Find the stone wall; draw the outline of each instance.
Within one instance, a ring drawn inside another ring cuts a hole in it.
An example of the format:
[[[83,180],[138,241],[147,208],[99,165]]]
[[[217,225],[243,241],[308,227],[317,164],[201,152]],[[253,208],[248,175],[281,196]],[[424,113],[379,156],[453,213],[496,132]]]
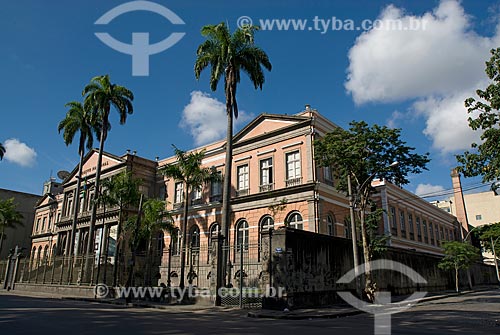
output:
[[[355,283],[345,284],[337,284],[338,279],[353,268],[352,245],[350,240],[287,228],[274,231],[272,235],[263,237],[263,245],[271,244],[271,255],[272,261],[270,265],[268,253],[264,253],[263,261],[268,263],[263,266],[265,272],[263,277],[275,287],[281,287],[285,288],[286,295],[280,298],[264,298],[264,307],[272,308],[316,306],[332,304],[343,301],[338,297],[337,292],[346,290],[355,291]],[[410,294],[416,291],[434,291],[454,288],[454,274],[440,270],[437,265],[442,257],[413,251],[394,248],[389,248],[381,258],[399,262],[408,266],[425,278],[428,284],[417,284],[405,275],[394,271],[375,271],[374,276],[379,290],[390,291],[396,295]],[[478,263],[470,270],[472,285],[491,284],[496,283],[495,268]],[[461,274],[460,284],[464,287],[468,282],[466,272]],[[360,258],[363,251],[359,250]]]

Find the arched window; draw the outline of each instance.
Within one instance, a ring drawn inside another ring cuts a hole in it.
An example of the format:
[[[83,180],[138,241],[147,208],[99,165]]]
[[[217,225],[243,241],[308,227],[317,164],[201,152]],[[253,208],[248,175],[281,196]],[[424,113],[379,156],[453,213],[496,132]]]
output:
[[[212,224],[209,229],[210,233],[210,238],[217,237],[217,236],[220,231],[220,225],[216,222]]]
[[[297,229],[303,229],[303,221],[302,217],[299,212],[293,212],[289,214],[286,221],[288,222],[289,226],[289,227]]]
[[[41,259],[42,255],[42,248],[43,247],[39,246],[37,254],[37,263],[41,264],[42,258]]]
[[[237,222],[236,227],[236,241],[237,251],[239,252],[242,245],[245,248],[242,250],[248,250],[248,246],[249,238],[248,232],[249,228],[248,227],[248,222],[245,220],[241,220]]]
[[[259,242],[258,255],[258,259],[260,262],[262,243],[262,237],[263,233],[267,232],[273,228],[274,226],[274,222],[273,218],[269,215],[265,215],[260,219],[259,224]]]
[[[273,218],[269,215],[265,215],[267,216],[262,217],[260,221],[259,228],[261,233],[269,230],[274,227],[274,222]]]
[[[196,225],[191,228],[189,235],[190,246],[193,248],[199,248],[200,246],[200,231],[197,225]]]
[[[207,265],[210,261],[210,256],[212,249],[212,239],[218,236],[218,235],[220,231],[220,225],[216,222],[214,222],[209,228],[208,246],[207,255]]]
[[[331,214],[328,214],[327,217],[327,234],[331,236],[334,236],[335,234],[335,226],[334,221]]]
[[[49,247],[47,244],[44,249],[44,252],[43,257],[44,261],[47,261],[48,260],[49,252]]]

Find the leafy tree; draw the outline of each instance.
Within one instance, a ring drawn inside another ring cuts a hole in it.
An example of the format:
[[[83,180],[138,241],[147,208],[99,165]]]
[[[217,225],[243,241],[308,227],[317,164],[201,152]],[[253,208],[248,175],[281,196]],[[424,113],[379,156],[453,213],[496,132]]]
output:
[[[18,225],[22,225],[23,224],[22,220],[24,216],[16,209],[18,205],[14,203],[14,198],[4,200],[0,200],[0,252],[3,246],[4,233],[6,228],[14,228]]]
[[[100,142],[99,151],[96,169],[95,184],[95,190],[100,190],[100,183],[102,159],[104,148],[104,144],[110,129],[109,117],[112,106],[117,111],[120,117],[120,124],[125,124],[128,114],[133,114],[133,107],[132,102],[134,98],[133,93],[125,87],[111,83],[108,75],[93,77],[90,83],[84,89],[82,93],[84,97],[84,108],[94,114],[101,125],[100,134],[99,132]],[[89,256],[93,249],[95,224],[97,208],[95,202],[92,208],[89,230],[89,235],[87,249],[87,256]],[[88,265],[85,269],[88,270]]]
[[[352,179],[352,183],[356,190],[356,202],[358,206],[365,267],[365,293],[368,299],[374,301],[375,285],[371,276],[370,261],[373,253],[370,249],[369,228],[365,219],[365,214],[369,204],[369,197],[373,190],[371,183],[376,176],[389,181],[398,185],[404,185],[408,183],[408,174],[421,172],[429,161],[428,154],[422,155],[413,153],[414,148],[407,146],[405,142],[400,139],[400,129],[391,129],[387,127],[375,125],[371,126],[364,122],[351,121],[349,130],[345,130],[339,127],[315,142],[315,158],[319,166],[331,167],[337,181],[336,188],[340,191],[348,193],[348,177]]]
[[[464,177],[482,176],[483,182],[488,182],[500,179],[500,115],[499,111],[500,107],[500,48],[490,50],[491,56],[490,60],[486,62],[486,68],[485,72],[490,80],[490,83],[485,90],[477,89],[476,93],[479,99],[471,97],[465,100],[465,106],[470,114],[472,114],[469,118],[469,127],[475,131],[482,131],[481,138],[482,144],[472,143],[471,146],[473,152],[466,151],[464,154],[455,156],[460,165],[457,170],[463,173]]]
[[[184,288],[185,258],[185,251],[187,243],[186,239],[188,218],[189,196],[193,190],[201,188],[206,183],[219,180],[219,173],[213,168],[202,167],[202,161],[205,155],[205,151],[193,152],[187,153],[174,146],[174,150],[177,161],[171,164],[166,165],[159,170],[163,175],[176,181],[183,183],[183,216],[180,257],[181,266],[180,273],[180,287]]]
[[[381,207],[374,209],[366,215],[366,225],[368,244],[369,258],[372,259],[381,255],[387,250],[387,241],[389,240],[389,236],[385,235],[380,235],[378,232],[379,228],[379,224],[382,218],[384,211]]]
[[[95,207],[100,201],[109,206],[115,206],[119,209],[117,229],[117,236],[115,254],[115,259],[113,271],[113,286],[116,286],[118,265],[121,249],[121,244],[123,239],[122,232],[122,228],[123,222],[127,220],[128,215],[128,211],[126,211],[129,207],[133,207],[137,208],[140,197],[139,187],[142,182],[141,180],[133,177],[132,173],[128,171],[125,171],[120,173],[102,181],[102,190],[96,197]]]
[[[0,160],[2,160],[4,155],[6,151],[5,148],[1,142],[0,145]]]
[[[217,25],[206,25],[201,30],[201,34],[207,38],[198,48],[194,70],[196,78],[199,79],[202,71],[211,66],[210,79],[210,87],[212,91],[216,91],[220,78],[224,77],[224,88],[226,100],[227,127],[225,169],[223,188],[221,232],[225,238],[224,243],[228,243],[230,215],[231,175],[232,167],[232,151],[233,117],[238,118],[238,107],[236,97],[237,86],[240,82],[242,72],[246,73],[256,89],[261,88],[265,80],[263,67],[270,71],[272,66],[266,53],[254,43],[254,34],[260,27],[250,25],[239,28],[232,34],[224,22]]]
[[[444,270],[455,270],[455,284],[456,292],[459,292],[459,278],[458,274],[460,269],[468,269],[479,257],[479,250],[467,242],[453,241],[443,242],[442,246],[444,250],[445,255],[438,265],[438,267]]]
[[[500,222],[489,224],[490,225],[485,225],[479,228],[479,239],[481,240],[483,249],[492,253],[493,254],[494,262],[496,268],[497,276],[498,281],[500,282],[500,274],[498,262],[498,255],[500,255],[499,245],[500,243]]]
[[[94,134],[99,133],[101,128],[95,117],[79,102],[71,101],[64,106],[69,109],[64,119],[59,122],[58,129],[59,134],[63,130],[63,137],[64,141],[67,146],[71,145],[77,133],[79,133],[79,138],[78,151],[80,158],[77,179],[76,194],[73,206],[73,218],[71,234],[71,239],[69,251],[70,256],[74,249],[75,235],[79,204],[81,184],[83,161],[85,153],[85,149],[91,150],[93,147]]]

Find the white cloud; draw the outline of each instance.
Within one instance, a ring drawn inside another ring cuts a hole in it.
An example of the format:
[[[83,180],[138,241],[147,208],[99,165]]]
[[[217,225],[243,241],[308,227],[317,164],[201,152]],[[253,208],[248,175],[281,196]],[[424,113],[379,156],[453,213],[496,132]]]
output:
[[[435,196],[437,192],[438,193],[444,191],[444,187],[440,185],[424,184],[418,184],[417,188],[416,189],[415,194],[419,196]]]
[[[17,139],[11,138],[13,139],[8,139],[4,142],[4,146],[6,150],[4,158],[8,161],[19,165],[25,167],[30,167],[34,165],[36,161],[37,154],[34,149],[22,142]]]
[[[470,92],[461,92],[443,97],[437,97],[435,96],[420,100],[414,103],[412,109],[426,118],[426,126],[422,133],[432,139],[432,146],[443,153],[457,151],[462,149],[469,148],[472,142],[480,143],[480,132],[469,128],[467,119],[470,116],[464,106],[464,100],[470,96]]]
[[[227,121],[225,104],[205,93],[200,91],[192,91],[190,103],[184,107],[180,124],[182,128],[187,129],[194,139],[195,145],[202,145],[225,138]],[[241,110],[240,109],[238,119],[235,120],[235,126],[248,121],[252,116]]]
[[[401,20],[404,29],[396,30],[382,29],[368,31],[359,36],[349,52],[349,66],[345,87],[356,103],[379,102],[383,103],[417,99],[409,112],[417,111],[427,119],[424,134],[432,139],[434,147],[444,152],[449,152],[470,147],[470,139],[478,138],[468,129],[466,112],[463,102],[466,97],[473,96],[478,84],[485,78],[484,63],[490,57],[489,50],[499,44],[500,40],[499,28],[496,35],[492,37],[480,36],[471,29],[471,17],[465,13],[459,2],[454,0],[442,0],[437,8],[420,16],[409,15],[393,5],[386,6],[378,18],[384,22],[391,20]],[[423,29],[408,30],[412,25]]]
[[[387,121],[387,127],[392,128],[398,128],[399,121],[405,118],[405,114],[396,110],[392,113],[390,118]]]

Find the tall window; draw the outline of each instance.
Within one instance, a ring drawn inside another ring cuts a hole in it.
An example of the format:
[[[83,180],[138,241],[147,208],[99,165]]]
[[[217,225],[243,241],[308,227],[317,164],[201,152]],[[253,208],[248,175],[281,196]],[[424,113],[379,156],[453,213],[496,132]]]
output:
[[[328,235],[333,236],[334,236],[334,221],[331,215],[327,215],[327,231]]]
[[[413,220],[413,216],[412,214],[408,214],[408,223],[410,235],[410,239],[414,239],[414,231]]]
[[[396,231],[397,229],[397,222],[396,211],[395,207],[391,206],[390,209],[390,210],[391,228]]]
[[[433,226],[432,222],[429,222],[429,226],[430,238],[431,244],[434,244],[434,235]]]
[[[210,258],[212,246],[212,238],[217,237],[219,233],[220,229],[220,225],[216,222],[209,227],[208,252],[207,253],[207,263],[211,262],[210,261]]]
[[[222,174],[219,170],[218,173],[219,177],[218,180],[211,182],[211,195],[210,200],[212,201],[216,201],[220,200],[220,196],[222,195]]]
[[[179,203],[183,202],[184,189],[184,185],[183,182],[176,182],[175,184],[175,188],[174,203]]]
[[[202,194],[202,190],[201,187],[197,187],[192,190],[192,201],[195,202],[201,199]]]
[[[427,221],[424,219],[422,222],[424,234],[424,242],[427,243],[428,243],[428,236]]]
[[[259,223],[259,238],[258,243],[259,241],[258,255],[259,262],[260,260],[262,249],[261,251],[262,241],[262,237],[264,232],[267,232],[274,227],[274,221],[270,215],[265,215],[267,216],[262,217]]]
[[[46,220],[48,218],[44,217],[43,216],[41,230],[43,231],[45,230]]]
[[[287,170],[286,172],[287,186],[293,186],[297,185],[301,183],[301,172],[300,151],[294,151],[286,154],[286,162]]]
[[[238,194],[240,195],[244,195],[248,194],[249,184],[249,168],[248,164],[246,164],[237,167],[238,183]]]
[[[237,249],[238,253],[241,249],[241,246],[243,246],[244,250],[248,250],[249,235],[248,232],[248,224],[246,220],[241,220],[237,223],[236,228],[236,235]]]
[[[295,212],[291,214],[290,214],[287,220],[288,223],[291,228],[299,229],[303,229],[303,222],[302,217],[299,212]]]
[[[404,231],[405,233],[406,231],[405,215],[404,211],[400,210],[400,224],[402,235]],[[403,237],[405,237],[404,235]]]
[[[272,158],[266,158],[268,159],[261,160],[260,163],[260,186],[261,184],[260,190],[261,192],[265,191],[269,191],[273,189],[272,187],[273,183],[273,163]]]
[[[39,218],[38,217],[36,225],[35,232],[38,232],[39,231],[41,219]]]
[[[344,237],[346,238],[350,238],[351,229],[350,226],[350,222],[347,218],[345,219],[344,220]]]
[[[191,228],[190,233],[189,239],[191,248],[199,248],[200,246],[200,231],[198,226],[196,225]]]
[[[416,227],[417,231],[418,241],[421,241],[422,239],[421,228],[421,224],[420,217],[417,216],[416,219]]]
[[[324,176],[325,183],[333,186],[333,179],[332,168],[329,166],[323,168]]]

